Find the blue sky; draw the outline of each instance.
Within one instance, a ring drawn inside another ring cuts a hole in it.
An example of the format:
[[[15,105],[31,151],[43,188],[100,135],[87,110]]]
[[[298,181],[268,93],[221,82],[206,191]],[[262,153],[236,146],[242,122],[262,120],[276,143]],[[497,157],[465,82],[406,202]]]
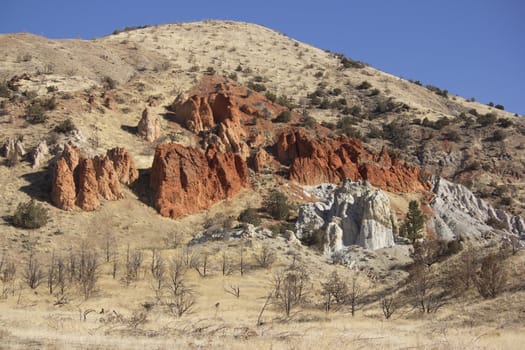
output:
[[[115,29],[133,25],[160,24],[208,19],[230,19],[257,23],[279,31],[301,41],[366,62],[377,68],[393,74],[431,84],[468,98],[473,97],[484,103],[492,102],[504,105],[507,110],[525,115],[525,0],[364,0],[276,1],[272,0],[252,1],[225,0],[219,1],[188,0],[182,1],[154,0],[130,1],[108,0],[75,1],[53,0],[2,0],[0,16],[0,33],[30,32],[52,38],[79,38],[88,39],[109,34]]]

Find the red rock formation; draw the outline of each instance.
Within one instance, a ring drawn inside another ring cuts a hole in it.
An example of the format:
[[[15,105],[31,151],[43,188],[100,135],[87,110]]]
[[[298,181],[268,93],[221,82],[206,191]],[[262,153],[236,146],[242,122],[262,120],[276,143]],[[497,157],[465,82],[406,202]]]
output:
[[[113,163],[115,170],[118,175],[120,182],[126,185],[130,185],[131,184],[138,179],[139,175],[138,171],[135,165],[134,161],[131,156],[124,148],[117,147],[110,150],[108,150],[106,155]]]
[[[56,163],[55,168],[55,175],[53,179],[52,185],[51,200],[54,205],[64,210],[70,210],[74,208],[76,199],[76,190],[72,168],[71,170],[65,157],[60,157]]]
[[[96,171],[93,160],[88,158],[80,158],[78,166],[76,170],[78,175],[78,182],[76,204],[82,209],[88,211],[92,211],[98,208],[100,204],[97,178],[96,175]]]
[[[150,186],[154,192],[154,197],[155,206],[162,216],[174,218],[193,213],[206,208],[219,201],[233,196],[241,189],[247,185],[248,171],[245,161],[238,154],[218,152],[214,146],[209,147],[205,153],[193,148],[188,148],[178,144],[165,144],[157,146],[151,171]]]
[[[200,135],[203,145],[203,149],[207,149],[209,145],[216,145],[221,152],[233,152],[241,155],[246,160],[250,155],[250,147],[266,146],[261,143],[268,141],[262,134],[269,130],[273,137],[274,126],[270,119],[279,114],[284,108],[267,100],[265,96],[257,93],[246,94],[246,88],[231,82],[226,82],[216,77],[206,77],[191,93],[190,97],[186,99],[180,97],[170,106],[170,110],[174,112],[174,119],[191,131]],[[258,137],[251,137],[254,135],[261,135]]]
[[[100,205],[100,199],[115,200],[123,198],[123,194],[120,183],[130,184],[138,178],[138,172],[128,152],[121,148],[110,149],[105,156],[97,156],[93,158],[80,157],[78,148],[68,143],[56,164],[52,185],[51,200],[54,205],[65,210],[73,209],[76,205],[84,210],[91,211],[97,209]]]
[[[147,141],[152,142],[159,138],[161,133],[161,127],[159,119],[151,114],[147,108],[144,110],[137,126],[138,135]]]
[[[363,148],[360,141],[348,138],[343,136],[337,139],[313,139],[305,130],[299,130],[288,130],[280,135],[275,146],[277,158],[282,164],[290,165],[289,175],[291,180],[304,184],[312,185],[327,182],[338,183],[346,178],[354,180],[367,180],[373,185],[385,190],[395,192],[405,192],[424,191],[429,188],[420,179],[421,169],[407,164],[396,159],[391,159],[385,147],[378,155]]]

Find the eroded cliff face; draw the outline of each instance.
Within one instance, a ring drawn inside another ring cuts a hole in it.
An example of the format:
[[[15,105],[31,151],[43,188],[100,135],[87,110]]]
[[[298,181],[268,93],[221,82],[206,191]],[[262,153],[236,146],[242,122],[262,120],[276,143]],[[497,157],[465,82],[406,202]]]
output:
[[[210,146],[206,152],[193,148],[172,143],[157,146],[151,171],[150,186],[154,194],[154,204],[160,214],[167,217],[176,218],[207,208],[219,201],[232,197],[248,184],[248,170],[246,163],[240,155],[232,153],[223,153],[218,151],[216,147]]]
[[[281,164],[290,164],[289,178],[305,185],[314,185],[325,182],[338,183],[345,179],[350,179],[354,181],[366,180],[375,186],[390,192],[423,192],[429,189],[429,184],[422,180],[422,170],[390,156],[384,147],[378,155],[365,149],[360,141],[343,136],[337,139],[323,138],[314,138],[302,129],[289,129],[280,135],[275,145],[276,155]]]
[[[514,216],[493,207],[483,200],[475,196],[469,189],[462,185],[453,183],[439,177],[434,177],[432,181],[432,191],[435,197],[430,201],[430,206],[434,212],[433,217],[429,224],[441,238],[447,239],[462,238],[469,238],[478,239],[482,237],[486,234],[495,231],[495,228],[486,223],[491,219],[501,222],[502,226],[501,230],[517,235],[521,235],[525,234],[525,222],[524,218],[518,216]]]
[[[325,252],[332,253],[351,245],[358,245],[367,249],[374,250],[394,245],[394,230],[393,223],[396,221],[387,196],[382,190],[373,189],[367,182],[353,182],[346,179],[341,186],[332,185],[325,194],[325,200],[321,202],[304,204],[300,208],[296,225],[297,235],[300,239],[311,230],[320,229],[325,233]]]
[[[128,152],[120,147],[108,151],[106,155],[92,158],[81,155],[79,149],[72,144],[67,144],[55,165],[54,177],[52,181],[51,202],[60,209],[71,210],[76,206],[87,211],[92,211],[100,207],[101,199],[110,200],[117,200],[123,198],[121,183],[130,184],[138,178],[138,172],[132,159]]]

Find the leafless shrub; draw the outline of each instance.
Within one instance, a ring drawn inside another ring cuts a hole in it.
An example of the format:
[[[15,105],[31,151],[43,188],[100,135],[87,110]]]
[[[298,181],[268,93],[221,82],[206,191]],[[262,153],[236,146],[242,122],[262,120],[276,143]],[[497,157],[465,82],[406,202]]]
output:
[[[233,271],[233,267],[230,259],[226,251],[223,250],[221,257],[221,268],[222,274],[223,276],[230,275]]]
[[[266,269],[270,268],[276,260],[276,256],[272,248],[265,244],[261,248],[258,252],[254,254],[254,257],[259,266]]]
[[[475,278],[475,285],[480,295],[485,298],[494,298],[503,291],[507,282],[507,269],[505,265],[505,260],[504,255],[500,252],[492,252],[482,259],[480,269]]]
[[[309,287],[309,276],[305,268],[296,266],[290,266],[289,268],[274,275],[273,288],[273,292],[275,304],[284,312],[287,317],[289,317],[293,308],[297,307],[305,302]]]
[[[151,266],[150,270],[154,280],[153,288],[156,294],[158,299],[160,299],[162,292],[166,275],[166,265],[164,260],[160,254],[154,248],[152,251],[152,257]]]
[[[180,317],[191,311],[195,303],[195,298],[192,289],[188,287],[185,279],[185,275],[187,271],[187,268],[181,258],[175,257],[170,263],[168,271],[168,276],[167,287],[170,293],[168,305],[173,313],[178,317]]]
[[[397,310],[397,300],[395,296],[391,296],[389,297],[385,297],[381,300],[380,305],[385,319],[389,319]]]
[[[124,277],[126,285],[129,285],[133,281],[137,280],[139,276],[139,272],[142,265],[143,259],[143,252],[139,249],[135,249],[131,252],[128,244],[126,255],[126,266],[125,264],[126,272],[125,277]]]
[[[15,262],[4,253],[0,261],[0,280],[2,283],[2,293],[1,295],[3,299],[7,298],[10,292],[14,295],[14,283],[16,276],[16,266]]]
[[[340,277],[337,271],[333,271],[329,276],[326,281],[321,283],[321,294],[324,300],[323,304],[326,312],[330,312],[334,305],[340,306],[345,304],[347,300],[349,291],[348,290],[348,286],[344,280]]]
[[[228,289],[224,288],[225,292],[229,294],[233,295],[237,298],[241,297],[240,296],[240,287],[237,285],[231,285]]]
[[[48,289],[49,287],[49,292],[52,296],[53,292],[53,287],[55,283],[56,275],[56,268],[55,253],[53,250],[51,257],[48,269],[47,279]]]
[[[45,277],[45,272],[43,271],[41,262],[37,259],[34,253],[33,249],[31,249],[23,275],[24,279],[27,284],[31,289],[35,289],[44,281]]]
[[[413,267],[408,278],[407,285],[407,291],[409,296],[413,298],[415,306],[419,307],[422,312],[427,313],[435,313],[440,308],[445,305],[448,299],[448,292],[443,288],[442,284],[437,275],[433,273],[431,266],[424,265],[420,264]]]
[[[87,299],[90,297],[95,290],[98,277],[97,271],[99,266],[98,263],[98,257],[96,253],[92,251],[84,253],[82,259],[83,264],[81,264],[83,270],[81,273],[80,284],[84,298]]]
[[[200,252],[200,253],[193,255],[193,256],[190,263],[190,267],[194,269],[198,272],[201,277],[207,277],[208,269],[209,258],[210,254],[207,252]]]

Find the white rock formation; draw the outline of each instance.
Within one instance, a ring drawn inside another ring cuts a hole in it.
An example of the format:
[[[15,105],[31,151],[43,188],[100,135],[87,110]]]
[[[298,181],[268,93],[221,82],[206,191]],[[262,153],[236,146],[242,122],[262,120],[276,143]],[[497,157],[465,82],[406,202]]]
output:
[[[487,220],[491,219],[498,219],[505,227],[504,231],[517,235],[525,235],[525,221],[522,217],[510,215],[502,210],[496,209],[486,202],[481,199],[476,197],[469,189],[459,184],[453,183],[439,177],[435,177],[432,181],[435,196],[430,203],[430,205],[434,212],[434,217],[429,224],[442,239],[449,240],[462,237],[467,238],[483,237],[486,234],[494,231],[494,228],[486,224]]]
[[[32,168],[34,169],[39,167],[47,155],[49,155],[49,149],[45,140],[42,140],[31,152]]]
[[[324,202],[308,203],[300,207],[299,214],[296,225],[297,235],[299,239],[310,230],[320,229],[326,233],[327,243],[324,250],[329,253],[337,251],[351,245],[358,245],[367,249],[374,250],[394,245],[393,222],[395,222],[387,195],[383,191],[374,189],[366,182],[354,182],[347,180],[339,187],[332,187],[325,184],[317,187],[317,192],[321,191],[325,200]],[[326,194],[324,190],[328,190],[334,188],[331,194]]]

